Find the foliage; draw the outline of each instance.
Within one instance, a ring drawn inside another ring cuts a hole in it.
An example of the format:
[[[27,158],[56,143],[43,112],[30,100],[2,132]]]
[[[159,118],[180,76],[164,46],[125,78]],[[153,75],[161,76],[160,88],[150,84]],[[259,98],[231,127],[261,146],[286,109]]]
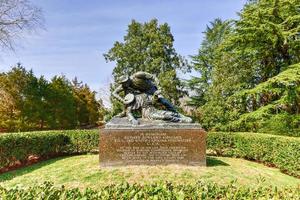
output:
[[[15,112],[19,112],[14,108],[16,107],[15,102],[11,95],[3,89],[0,86],[0,120],[1,118],[0,125],[0,131],[1,133],[1,128],[6,126],[10,126],[8,123],[7,119],[12,118],[12,116],[14,116],[19,115]]]
[[[182,85],[176,73],[176,70],[182,70],[187,68],[185,61],[177,54],[173,46],[174,39],[169,26],[167,23],[159,24],[155,18],[150,21],[145,23],[140,23],[134,20],[128,26],[127,34],[124,37],[124,41],[122,42],[117,41],[114,45],[104,56],[107,61],[112,61],[116,62],[116,66],[113,71],[113,75],[115,80],[122,75],[131,75],[136,72],[141,71],[145,71],[153,74],[157,76],[160,82],[163,94],[175,104],[179,106],[179,98],[182,94]],[[117,102],[113,101],[114,109],[119,106],[114,104]]]
[[[226,127],[227,130],[253,131],[277,132],[286,133],[285,135],[292,135],[299,136],[300,124],[299,118],[300,108],[300,64],[296,64],[288,67],[286,70],[271,78],[267,81],[257,85],[255,88],[243,90],[231,96],[228,100],[230,110],[234,110],[234,115],[232,115],[232,121]]]
[[[224,156],[237,157],[253,160],[267,164],[279,168],[283,172],[296,177],[300,177],[300,138],[287,137],[270,135],[265,134],[251,133],[241,133],[219,132],[214,133],[212,132],[208,134],[207,145],[208,149],[212,150],[215,154]]]
[[[75,99],[76,113],[76,117],[75,117],[78,121],[80,127],[87,126],[92,124],[96,124],[99,120],[103,121],[103,114],[101,117],[101,107],[103,107],[102,101],[97,101],[96,98],[96,93],[95,91],[91,91],[88,85],[78,81],[78,80],[75,76],[75,78],[72,82],[73,95]]]
[[[200,48],[197,55],[191,56],[193,69],[199,72],[199,77],[192,77],[188,82],[189,88],[193,90],[197,95],[191,97],[190,105],[197,106],[201,106],[209,101],[209,96],[205,96],[209,93],[209,90],[212,85],[213,72],[215,68],[216,62],[219,56],[216,50],[221,44],[226,36],[231,33],[232,26],[230,21],[223,21],[220,19],[216,19],[210,23],[210,26],[207,26],[206,30],[204,33],[205,36],[203,40]]]
[[[50,94],[48,99],[47,99],[50,110],[51,121],[49,122],[50,126],[56,129],[66,129],[75,128],[76,124],[76,120],[77,120],[75,116],[76,109],[75,108],[75,100],[73,96],[72,87],[70,82],[63,76],[57,76],[53,77],[50,84],[49,83],[49,88]]]
[[[43,159],[55,156],[69,154],[77,154],[97,151],[98,145],[99,135],[97,131],[91,130],[73,130],[71,131],[45,131],[35,132],[13,133],[8,133],[0,135],[0,168],[11,166],[18,162],[25,164],[30,156],[35,156]]]
[[[99,151],[99,132],[101,132],[97,129],[92,129],[94,130],[72,130],[62,131],[63,134],[69,138],[69,143],[68,143],[64,153],[71,154],[73,154],[94,153]]]
[[[88,188],[81,192],[78,188],[68,189],[63,186],[59,187],[55,187],[53,183],[47,182],[27,188],[18,187],[9,189],[0,186],[0,196],[4,199],[21,199],[23,200],[36,198],[49,199],[126,199],[296,199],[300,197],[300,193],[299,188],[292,188],[280,189],[269,187],[264,187],[258,186],[253,189],[236,185],[233,183],[224,187],[214,183],[205,183],[200,181],[196,184],[190,185],[174,185],[171,183],[155,184],[147,185],[129,184],[125,182],[121,184],[107,186],[93,190]]]
[[[62,154],[66,145],[68,142],[68,138],[61,133],[54,132],[44,133],[28,133],[4,134],[0,136],[0,166],[1,168],[10,166],[16,164],[16,162],[26,163],[30,155],[46,158],[48,157]]]
[[[219,132],[217,133],[209,133],[207,139],[207,148],[213,151],[218,155],[234,157],[239,157],[266,163],[277,167],[282,171],[293,176],[300,177],[300,138],[277,136],[264,134]],[[17,133],[12,133],[2,134],[0,137],[0,167],[8,166],[18,160],[22,162],[26,161],[29,156],[33,155],[45,157],[55,154],[77,154],[98,151],[99,131],[97,130],[72,130],[68,131],[53,131],[39,132]]]
[[[200,77],[194,77],[189,83],[190,87],[196,94],[191,103],[197,108],[196,115],[205,128],[213,130],[254,131],[281,132],[288,132],[292,135],[299,130],[299,123],[298,119],[299,111],[299,76],[300,48],[299,32],[300,28],[299,0],[260,0],[258,1],[248,1],[239,15],[239,20],[226,21],[216,20],[207,27],[204,40],[200,47],[198,55],[193,56],[193,68],[200,73]],[[278,119],[283,119],[286,127],[277,123]]]
[[[6,73],[0,73],[0,86],[1,90],[9,96],[13,100],[9,104],[13,105],[8,110],[4,108],[1,116],[5,118],[0,119],[2,127],[0,128],[8,129],[17,130],[21,127],[26,128],[27,124],[25,122],[25,115],[24,117],[25,112],[21,112],[25,109],[25,105],[28,104],[27,99],[24,98],[24,96],[30,96],[26,94],[33,89],[29,87],[33,85],[33,82],[37,81],[34,76],[32,71],[27,71],[18,64],[17,67],[12,68],[12,70]],[[6,114],[3,112],[7,112]]]
[[[34,75],[32,71],[28,71],[19,64],[6,73],[0,73],[0,94],[1,98],[0,111],[0,130],[2,129],[8,131],[18,131],[52,129],[69,129],[77,127],[91,127],[96,125],[101,120],[103,120],[103,116],[105,113],[102,103],[96,99],[96,93],[90,89],[87,85],[80,82],[75,78],[73,82],[69,81],[65,76],[54,76],[51,81],[48,81],[42,76],[38,78]]]
[[[240,15],[240,19],[236,23],[235,33],[229,38],[226,48],[233,48],[242,58],[250,61],[252,65],[251,68],[252,82],[256,83],[263,82],[284,70],[288,66],[300,62],[300,48],[299,44],[300,18],[299,7],[300,9],[300,2],[297,0],[258,0],[260,1],[247,3]]]

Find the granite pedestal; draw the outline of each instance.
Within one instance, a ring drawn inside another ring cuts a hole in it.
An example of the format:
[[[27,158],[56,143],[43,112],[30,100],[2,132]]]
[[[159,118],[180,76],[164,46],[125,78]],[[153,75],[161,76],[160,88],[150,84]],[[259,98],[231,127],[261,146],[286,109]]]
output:
[[[187,124],[156,121],[149,122],[145,121],[140,121],[140,125],[134,126],[128,123],[127,118],[117,118],[108,123],[105,128],[100,131],[100,142],[99,149],[100,167],[111,166],[140,165],[156,165],[179,164],[197,166],[206,166],[206,133],[199,124]]]

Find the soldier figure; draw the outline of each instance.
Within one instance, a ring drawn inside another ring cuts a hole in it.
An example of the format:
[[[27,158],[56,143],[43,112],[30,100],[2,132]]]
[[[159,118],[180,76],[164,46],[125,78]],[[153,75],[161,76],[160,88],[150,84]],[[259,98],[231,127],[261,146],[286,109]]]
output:
[[[130,93],[125,96],[124,101],[124,102],[126,106],[126,114],[130,122],[134,125],[138,125],[139,123],[135,118],[132,113],[132,111],[141,110],[142,114],[142,118],[152,120],[162,120],[174,122],[180,122],[191,123],[192,119],[176,112],[169,111],[165,110],[159,110],[154,107],[155,101],[157,100],[157,96],[155,95],[151,95],[144,93],[135,95]]]
[[[168,111],[173,111],[171,112],[177,113],[177,112],[173,105],[161,95],[161,92],[159,86],[159,82],[156,76],[146,72],[138,72],[129,77],[129,76],[125,75],[120,77],[118,81],[120,85],[114,90],[112,94],[113,96],[124,104],[125,104],[125,102],[123,98],[118,94],[123,91],[124,91],[126,95],[130,93],[135,95],[136,94],[140,94],[144,93],[149,95],[153,95],[157,96],[158,100],[157,101],[164,106],[165,106]],[[125,115],[124,111],[120,116]]]

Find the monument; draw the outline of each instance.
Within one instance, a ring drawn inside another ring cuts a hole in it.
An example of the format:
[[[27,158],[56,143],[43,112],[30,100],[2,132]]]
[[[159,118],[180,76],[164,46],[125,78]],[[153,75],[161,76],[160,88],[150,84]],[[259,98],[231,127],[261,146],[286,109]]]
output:
[[[104,129],[100,131],[100,141],[99,150],[100,166],[146,165],[155,165],[178,164],[201,166],[206,166],[206,133],[198,123],[192,123],[192,119],[176,111],[173,105],[161,94],[158,80],[154,75],[144,72],[138,72],[130,76],[121,76],[118,80],[119,85],[112,94],[117,99],[124,104],[124,110],[110,121],[106,125]],[[119,93],[124,93],[126,97],[121,97]]]

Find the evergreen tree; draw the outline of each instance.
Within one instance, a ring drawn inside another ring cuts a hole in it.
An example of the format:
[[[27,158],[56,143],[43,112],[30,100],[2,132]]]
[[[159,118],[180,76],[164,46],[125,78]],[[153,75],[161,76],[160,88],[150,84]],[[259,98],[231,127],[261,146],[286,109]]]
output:
[[[25,130],[29,128],[30,126],[27,122],[26,124],[27,117],[24,111],[26,108],[27,94],[28,88],[27,88],[30,83],[34,78],[33,72],[32,71],[28,71],[18,63],[17,66],[12,68],[12,70],[7,73],[3,73],[1,77],[0,86],[5,92],[9,96],[13,99],[14,109],[9,113],[10,118],[7,122],[8,126],[9,129],[18,130],[25,129]]]
[[[70,82],[65,76],[54,76],[51,80],[49,87],[50,92],[47,101],[48,101],[48,105],[50,109],[49,114],[51,116],[51,120],[49,122],[50,128],[59,129],[71,129],[76,127],[76,113],[75,100],[73,96],[71,83]]]
[[[107,53],[103,55],[107,61],[112,61],[116,62],[116,66],[113,71],[113,75],[115,80],[122,75],[131,75],[136,72],[141,71],[145,71],[157,76],[161,84],[162,92],[166,98],[170,99],[174,104],[179,105],[179,97],[183,94],[182,85],[176,73],[176,70],[180,70],[187,69],[186,63],[176,52],[173,46],[174,39],[169,26],[168,23],[158,24],[158,20],[154,19],[145,23],[140,23],[133,20],[129,26],[123,42],[115,42],[114,46]],[[114,110],[121,105],[114,101],[113,100]]]
[[[26,99],[24,107],[24,111],[22,112],[27,118],[27,123],[31,123],[32,124],[34,129],[38,128],[40,129],[44,129],[44,127],[51,118],[51,116],[49,116],[50,108],[47,101],[50,94],[48,89],[49,85],[48,81],[42,76],[40,78],[34,77],[32,77],[32,79],[28,84],[26,88]]]
[[[194,70],[199,73],[199,77],[193,76],[188,82],[189,88],[193,90],[196,94],[192,98],[190,105],[199,106],[203,105],[209,101],[209,90],[212,86],[213,72],[216,67],[216,62],[219,58],[220,54],[217,50],[220,46],[224,40],[224,38],[230,34],[232,30],[231,21],[223,21],[220,19],[215,19],[210,25],[206,27],[206,31],[204,33],[205,36],[202,43],[197,55],[191,56],[192,60],[192,65]]]
[[[6,73],[0,73],[0,130],[11,131],[19,131],[51,129],[69,129],[84,126],[95,126],[103,117],[106,112],[101,101],[96,99],[96,92],[90,90],[87,84],[84,84],[76,79],[71,83],[65,76],[56,76],[49,82],[42,75],[39,79],[33,74],[32,70],[28,71],[19,64]]]
[[[240,14],[240,19],[236,21],[234,33],[228,39],[224,44],[223,50],[231,53],[234,58],[229,64],[239,69],[241,72],[248,71],[248,87],[253,87],[258,83],[263,82],[285,70],[290,65],[300,62],[300,11],[299,13],[300,5],[299,0],[259,0],[257,1],[250,1],[244,8]],[[251,68],[249,70],[244,68]]]
[[[218,20],[211,24],[205,33],[205,39],[200,48],[199,54],[193,57],[193,68],[201,73],[200,77],[193,78],[190,82],[191,89],[195,89],[197,95],[193,100],[193,104],[199,107],[197,115],[204,127],[211,129],[228,129],[228,124],[231,124],[229,130],[242,130],[240,125],[234,124],[234,121],[239,119],[241,115],[249,113],[260,113],[259,116],[269,116],[269,124],[277,124],[272,122],[273,117],[281,112],[285,112],[284,116],[293,116],[298,105],[297,100],[299,93],[298,84],[294,77],[290,77],[291,73],[280,74],[288,70],[292,71],[300,65],[292,65],[300,62],[300,34],[300,2],[297,0],[258,0],[248,2],[239,15],[240,19],[231,22],[227,21],[222,23]],[[246,130],[260,130],[257,128],[258,121],[253,122],[253,119],[258,120],[263,120],[257,115],[253,114],[251,120],[251,126],[246,124],[249,117],[244,117],[243,126],[249,128]],[[263,84],[270,79],[275,81],[273,87],[280,87],[273,91],[269,84]],[[280,105],[287,108],[293,107],[289,111],[282,109],[280,110],[273,108]],[[292,85],[287,88],[286,83],[290,81]],[[252,90],[260,92],[249,92],[253,88],[258,88]],[[261,112],[254,112],[259,108]],[[276,130],[273,125],[271,129]],[[283,77],[285,77],[285,82],[283,82]]]
[[[83,126],[91,126],[96,125],[99,120],[104,120],[102,115],[104,114],[99,111],[103,108],[102,102],[96,100],[96,92],[90,90],[90,89],[87,84],[83,84],[81,81],[80,83],[76,77],[75,78],[72,82],[73,94],[75,99],[76,111],[76,117],[78,121],[77,124],[82,127]]]

